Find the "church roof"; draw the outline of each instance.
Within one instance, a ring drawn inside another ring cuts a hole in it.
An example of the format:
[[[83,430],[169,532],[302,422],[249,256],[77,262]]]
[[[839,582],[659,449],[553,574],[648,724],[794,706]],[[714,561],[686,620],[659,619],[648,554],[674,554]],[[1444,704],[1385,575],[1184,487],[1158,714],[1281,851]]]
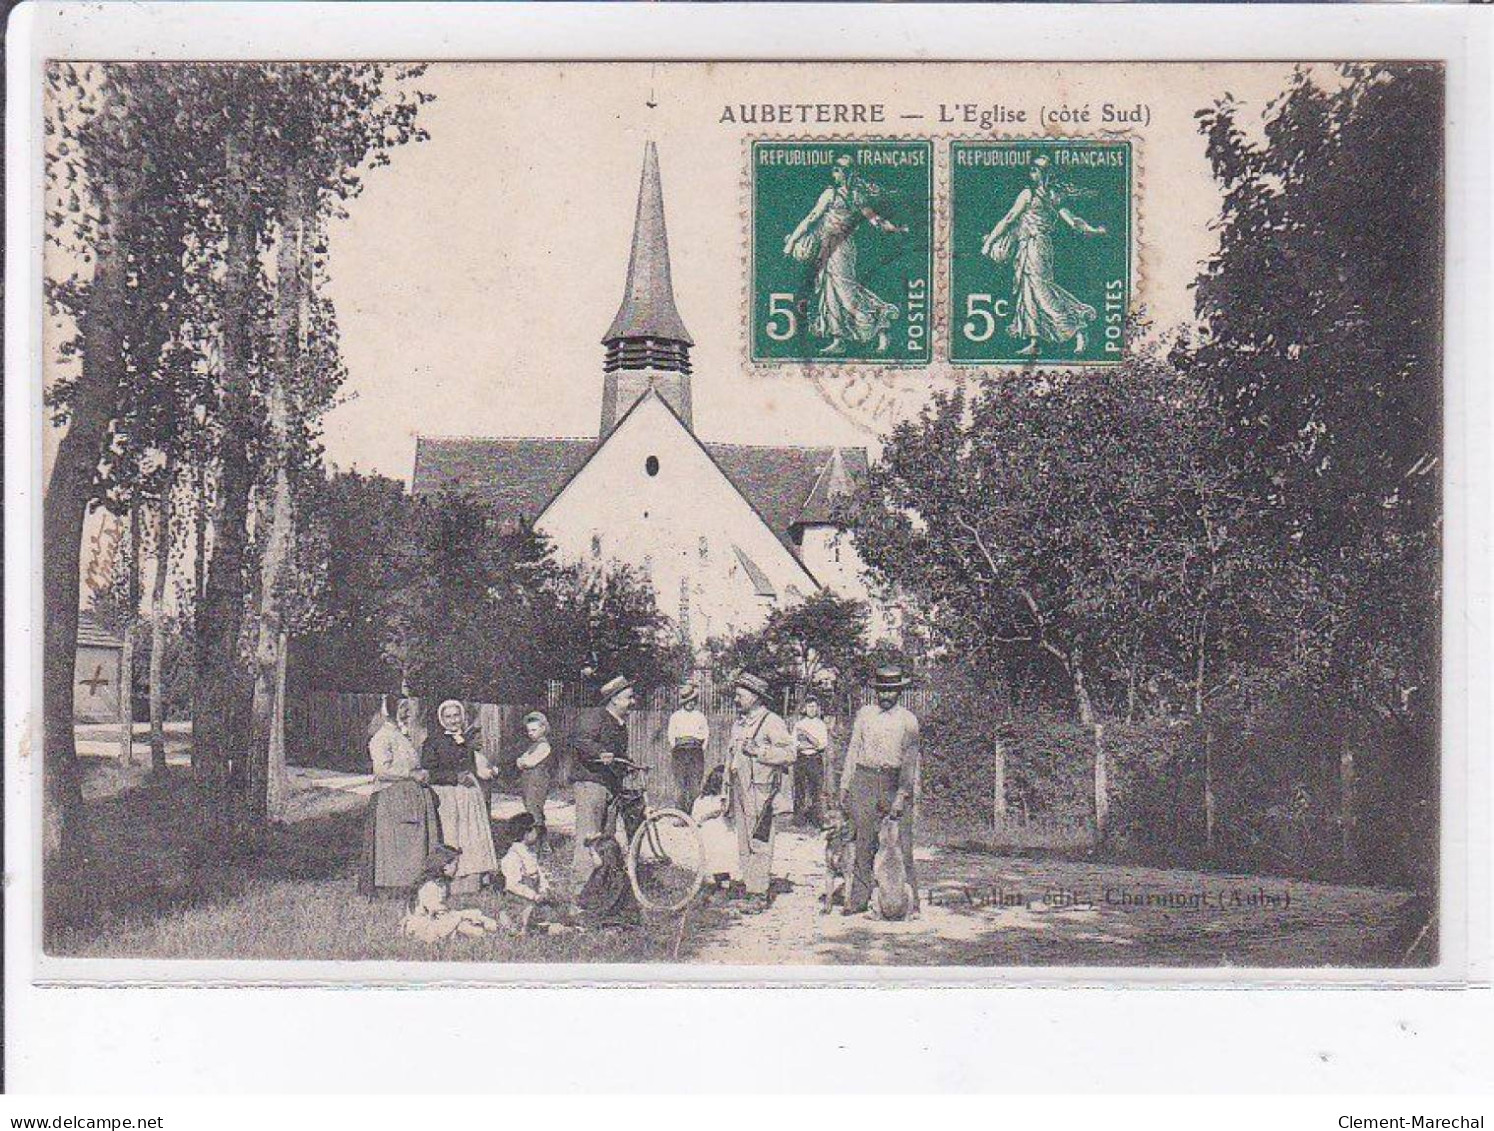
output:
[[[793,547],[792,528],[806,522],[805,512],[821,474],[832,461],[838,449],[832,447],[758,446],[707,442],[703,445],[737,488],[759,512],[781,541]],[[864,474],[867,465],[865,449],[842,449],[848,454],[847,465],[859,466]]]
[[[418,437],[412,489],[417,496],[435,495],[448,488],[469,492],[498,507],[504,516],[533,522],[599,446],[595,440],[566,438],[522,439],[442,438]],[[707,442],[701,445],[784,545],[797,552],[793,537],[795,526],[832,520],[828,503],[833,486],[848,488],[867,471],[866,449],[822,446],[758,446]]]
[[[835,449],[830,459],[824,464],[798,518],[799,524],[835,524],[837,504],[853,492],[856,482],[864,479],[867,471],[865,449]]]
[[[654,141],[646,143],[625,292],[621,305],[603,340],[606,344],[622,339],[662,339],[692,345],[693,341],[677,310],[673,289],[657,150]]]
[[[418,496],[437,495],[448,489],[469,493],[498,508],[503,516],[533,522],[558,489],[580,469],[597,446],[597,440],[586,438],[461,438],[417,437],[412,490]]]

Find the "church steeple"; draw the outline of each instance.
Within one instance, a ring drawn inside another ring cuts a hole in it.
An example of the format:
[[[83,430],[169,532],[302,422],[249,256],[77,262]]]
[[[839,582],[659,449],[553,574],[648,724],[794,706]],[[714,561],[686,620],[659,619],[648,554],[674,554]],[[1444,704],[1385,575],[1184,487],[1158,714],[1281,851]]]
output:
[[[605,352],[601,436],[605,436],[648,389],[655,388],[688,426],[692,427],[689,349],[694,343],[677,310],[673,291],[657,149],[651,140],[645,147],[625,293],[618,311],[603,340]]]

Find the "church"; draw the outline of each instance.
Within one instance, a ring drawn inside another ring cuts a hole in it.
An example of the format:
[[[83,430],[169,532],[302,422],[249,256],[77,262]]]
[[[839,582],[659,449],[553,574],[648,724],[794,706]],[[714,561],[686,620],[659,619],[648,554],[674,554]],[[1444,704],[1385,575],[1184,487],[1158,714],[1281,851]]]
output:
[[[866,600],[861,563],[849,536],[837,522],[837,505],[868,471],[865,447],[754,446],[706,441],[696,431],[691,392],[691,339],[674,297],[657,149],[651,141],[645,149],[626,284],[621,306],[605,335],[599,428],[596,436],[555,438],[417,438],[412,488],[416,495],[436,495],[448,489],[470,493],[494,506],[503,520],[529,524],[550,538],[562,560],[594,564],[623,563],[647,573],[662,611],[674,619],[693,646],[759,628],[770,612],[823,590]]]

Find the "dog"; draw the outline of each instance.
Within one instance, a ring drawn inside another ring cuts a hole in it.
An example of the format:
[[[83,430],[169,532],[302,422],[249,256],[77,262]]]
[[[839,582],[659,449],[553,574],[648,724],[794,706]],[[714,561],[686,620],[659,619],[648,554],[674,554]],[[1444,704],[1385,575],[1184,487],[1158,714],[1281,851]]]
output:
[[[854,833],[851,823],[837,815],[826,829],[825,856],[825,873],[821,912],[829,915],[837,898],[844,904],[854,863]]]
[[[907,918],[913,906],[914,894],[908,876],[898,821],[889,817],[882,822],[878,839],[879,843],[873,866],[875,886],[872,896],[872,908],[877,917],[885,920],[898,921]]]

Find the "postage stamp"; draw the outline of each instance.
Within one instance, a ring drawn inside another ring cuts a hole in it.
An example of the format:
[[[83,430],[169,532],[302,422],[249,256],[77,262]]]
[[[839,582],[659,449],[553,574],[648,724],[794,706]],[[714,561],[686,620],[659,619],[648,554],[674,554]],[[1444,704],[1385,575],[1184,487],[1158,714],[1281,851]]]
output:
[[[1131,247],[1132,151],[1125,140],[1026,139],[950,143],[949,354],[951,362],[973,364],[1102,364],[1118,362],[1124,353],[1127,315],[1131,294]]]
[[[751,150],[752,178],[751,357],[754,362],[871,361],[881,364],[926,365],[931,359],[931,317],[933,162],[930,140],[755,141]]]

